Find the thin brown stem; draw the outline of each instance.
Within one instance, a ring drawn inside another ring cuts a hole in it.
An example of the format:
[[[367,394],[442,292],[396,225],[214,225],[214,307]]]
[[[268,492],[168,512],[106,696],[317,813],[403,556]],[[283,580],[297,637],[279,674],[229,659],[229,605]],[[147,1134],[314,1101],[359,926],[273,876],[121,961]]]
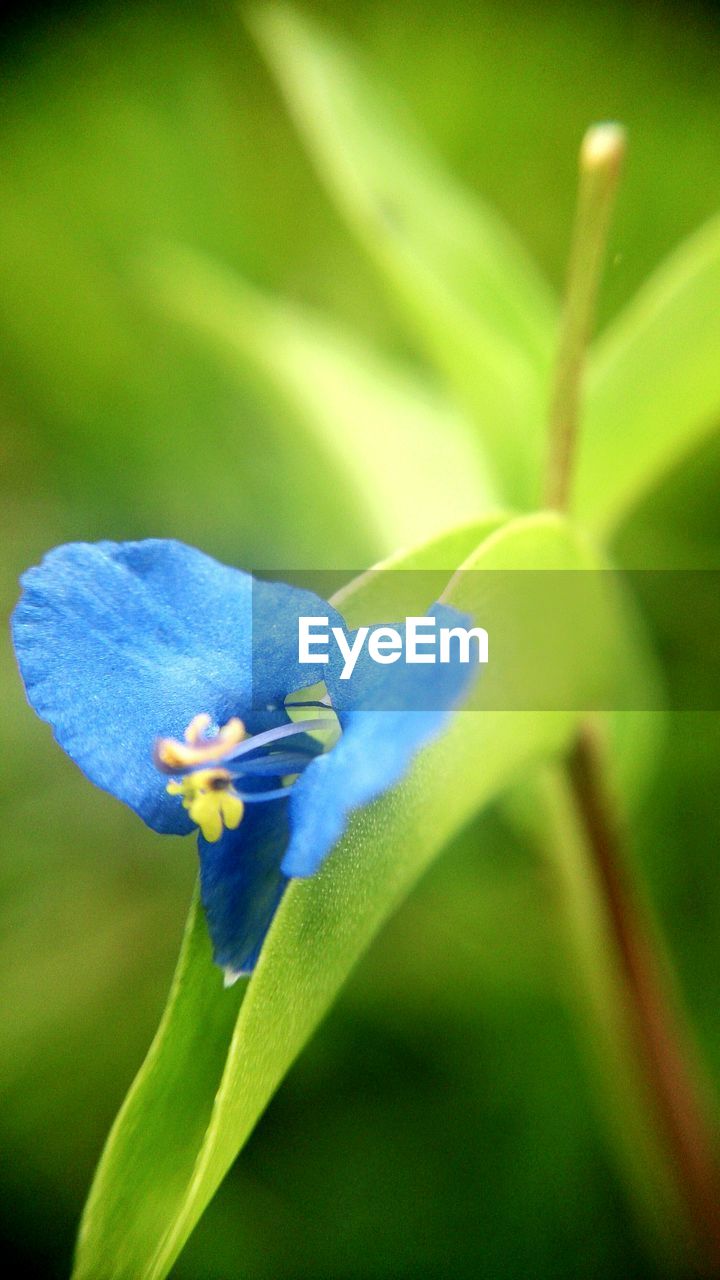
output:
[[[610,934],[615,946],[626,1006],[625,1012],[659,1137],[696,1243],[703,1275],[720,1278],[720,1170],[714,1130],[697,1086],[684,1038],[667,994],[667,985],[624,856],[625,836],[598,741],[591,725],[582,727],[567,764],[568,779],[585,835]],[[581,147],[578,202],[549,418],[549,445],[545,495],[547,504],[563,512],[568,509],[579,429],[582,382],[586,350],[591,335],[611,217],[625,146],[623,130],[615,125],[599,125],[588,130]]]
[[[569,778],[605,902],[609,927],[616,944],[627,997],[627,1012],[658,1127],[674,1173],[679,1191],[698,1242],[699,1262],[703,1276],[720,1276],[720,1167],[705,1104],[694,1081],[681,1031],[672,1009],[644,915],[636,899],[624,858],[622,825],[608,787],[602,753],[596,737],[589,726],[581,730],[568,765]]]

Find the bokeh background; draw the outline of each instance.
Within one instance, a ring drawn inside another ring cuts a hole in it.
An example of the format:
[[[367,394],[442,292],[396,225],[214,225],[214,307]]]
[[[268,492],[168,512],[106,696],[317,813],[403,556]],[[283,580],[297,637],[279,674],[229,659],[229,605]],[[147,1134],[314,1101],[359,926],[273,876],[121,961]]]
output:
[[[340,529],[319,460],[312,485],[273,420],[273,408],[227,361],[155,306],[137,265],[154,244],[178,241],[209,253],[257,284],[317,305],[409,363],[414,360],[381,288],[321,189],[234,3],[220,1],[22,6],[4,18],[0,99],[0,524],[3,613],[10,612],[20,570],[62,540],[174,535],[247,567],[364,566],[381,550],[349,514]],[[573,1022],[567,959],[548,873],[490,813],[459,838],[378,940],[262,1122],[175,1269],[178,1280],[372,1280],[423,1276],[650,1277],[663,1274],[624,1194]],[[195,871],[191,842],[157,839],[120,806],[85,782],[25,706],[8,643],[3,639],[0,883],[0,1137],[5,1156],[0,1185],[0,1230],[19,1274],[66,1276],[76,1223],[103,1139],[154,1031],[172,971]],[[720,10],[696,3],[432,3],[428,0],[302,0],[301,8],[322,18],[371,56],[457,174],[497,204],[560,288],[571,216],[577,142],[589,121],[616,116],[629,126],[632,153],[620,201],[602,313],[609,318],[672,245],[720,206]],[[709,1070],[720,1080],[718,716],[676,715],[658,773],[635,824],[636,854],[662,922]],[[626,529],[617,555],[634,566],[717,566],[720,559],[720,448],[712,442],[676,472]],[[669,658],[679,649],[671,600],[654,625]]]

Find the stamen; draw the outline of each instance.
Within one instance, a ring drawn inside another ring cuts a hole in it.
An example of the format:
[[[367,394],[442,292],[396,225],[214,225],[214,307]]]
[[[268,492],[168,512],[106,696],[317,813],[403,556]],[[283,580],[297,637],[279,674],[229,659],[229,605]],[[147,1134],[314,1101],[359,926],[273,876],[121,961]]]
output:
[[[247,738],[239,745],[225,754],[224,760],[228,762],[236,760],[260,747],[267,746],[274,742],[290,736],[298,735],[322,729],[332,728],[335,720],[331,717],[322,717],[282,725]]]
[[[249,793],[245,792],[238,792],[236,793],[244,803],[248,803],[272,800],[284,798],[289,795],[291,789],[290,785],[276,789]]]
[[[231,777],[226,769],[206,769],[189,773],[183,780],[169,782],[166,789],[169,794],[183,796],[182,803],[194,823],[199,826],[206,841],[213,843],[221,838],[224,828],[234,830],[240,825],[244,810],[243,799],[233,790]]]
[[[213,720],[206,712],[193,717],[184,734],[185,742],[172,738],[158,739],[154,754],[156,766],[162,770],[169,773],[183,772],[193,767],[200,767],[223,760],[231,749],[246,738],[246,731],[241,719],[232,717],[214,736],[205,736]]]
[[[184,742],[172,738],[158,739],[154,754],[156,766],[166,773],[182,774],[182,778],[170,780],[166,788],[169,794],[182,797],[182,804],[207,841],[213,843],[220,839],[225,829],[235,830],[242,820],[245,804],[286,798],[293,782],[315,757],[315,752],[298,747],[255,756],[250,754],[286,739],[333,728],[334,718],[330,716],[287,723],[249,738],[240,719],[233,718],[213,736],[206,737],[212,718],[204,713],[194,717],[184,732]],[[247,792],[237,790],[233,784],[245,775],[282,779],[286,785],[267,790]]]
[[[316,757],[317,753],[294,751],[276,751],[254,759],[241,758],[235,767],[230,767],[229,772],[234,779],[245,777],[279,777],[289,774],[298,774],[304,771],[307,767]],[[231,761],[230,766],[235,764]]]

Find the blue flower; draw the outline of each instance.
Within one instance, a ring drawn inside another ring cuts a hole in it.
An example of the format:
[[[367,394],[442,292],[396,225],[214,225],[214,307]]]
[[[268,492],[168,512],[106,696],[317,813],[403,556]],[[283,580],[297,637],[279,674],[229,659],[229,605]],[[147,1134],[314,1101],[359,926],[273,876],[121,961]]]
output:
[[[314,874],[344,831],[350,812],[378,797],[401,778],[417,750],[440,730],[468,681],[468,669],[455,665],[414,667],[415,693],[430,700],[430,709],[416,710],[396,696],[398,669],[361,660],[351,680],[341,679],[341,661],[302,667],[298,660],[298,621],[302,616],[327,617],[330,626],[345,627],[339,613],[311,592],[282,584],[259,581],[176,541],[149,540],[129,543],[70,544],[57,548],[22,577],[23,593],[12,619],[14,646],[30,704],[53,728],[57,741],[93,782],[125,802],[158,833],[184,834],[199,826],[201,890],[216,960],[230,982],[251,971],[289,878]],[[304,708],[302,722],[290,718],[286,697],[323,680],[327,694]],[[457,624],[459,615],[441,604],[431,611],[445,624]]]

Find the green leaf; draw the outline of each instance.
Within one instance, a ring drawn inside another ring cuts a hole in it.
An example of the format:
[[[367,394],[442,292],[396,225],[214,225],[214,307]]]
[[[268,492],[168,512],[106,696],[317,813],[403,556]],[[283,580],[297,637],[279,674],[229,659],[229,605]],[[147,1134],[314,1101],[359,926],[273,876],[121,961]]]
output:
[[[164,1224],[171,1222],[185,1194],[210,1119],[214,1094],[223,1071],[227,1050],[245,989],[243,984],[222,993],[215,978],[210,945],[196,889],[166,1009],[151,1047],[110,1134],[81,1227],[77,1248],[77,1275],[98,1277],[141,1277],[154,1273],[146,1268],[146,1252]]]
[[[508,501],[531,505],[537,495],[546,376],[552,353],[555,318],[555,304],[536,268],[500,217],[449,177],[388,94],[372,80],[353,55],[304,18],[286,8],[262,8],[253,24],[296,122],[332,197],[387,282],[391,295],[428,354],[475,417]]]
[[[383,549],[412,544],[493,506],[496,501],[480,443],[466,420],[435,388],[304,308],[266,296],[220,266],[192,252],[178,249],[158,256],[148,268],[164,305],[211,337],[234,367],[253,377],[262,395],[273,403],[279,432],[312,441],[326,461],[326,471],[318,480],[324,487],[342,480],[343,488],[356,495],[356,504]]]
[[[720,220],[718,216],[690,238],[659,268],[594,347],[587,382],[585,417],[581,435],[578,470],[574,488],[574,510],[600,534],[610,535],[645,495],[720,423]]]
[[[566,746],[578,718],[571,712],[485,712],[459,711],[445,735],[421,754],[404,783],[353,818],[346,835],[316,878],[292,884],[271,928],[256,971],[244,992],[224,992],[219,971],[212,966],[203,918],[195,903],[166,1013],[155,1042],[113,1129],[92,1189],[79,1238],[75,1280],[159,1280],[167,1274],[184,1243],[292,1063],[328,1009],[353,966],[447,840],[476,811],[509,785],[532,760],[551,758]],[[466,528],[389,563],[393,569],[439,569],[451,554],[463,559],[476,540],[481,544],[465,563],[467,569],[588,568],[594,561],[570,528],[558,517],[544,515]],[[387,577],[369,572],[343,593],[340,605],[349,623],[385,616]],[[455,574],[445,599],[473,612],[478,602],[473,590],[484,574]],[[575,659],[578,705],[582,700],[585,677],[582,652]],[[424,574],[418,574],[414,610],[428,607],[423,595]],[[504,602],[490,618],[490,627],[501,618]]]

